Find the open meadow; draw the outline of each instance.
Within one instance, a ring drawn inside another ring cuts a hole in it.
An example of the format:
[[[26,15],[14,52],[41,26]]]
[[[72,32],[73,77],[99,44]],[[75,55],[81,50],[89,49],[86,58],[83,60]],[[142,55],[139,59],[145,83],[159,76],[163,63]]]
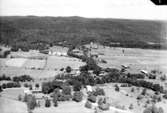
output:
[[[78,59],[70,57],[51,55],[46,55],[45,54],[45,59],[39,59],[38,57],[43,57],[44,55],[42,54],[37,56],[37,57],[33,56],[30,56],[30,54],[24,52],[24,57],[8,58],[1,58],[0,61],[0,75],[7,74],[5,75],[12,76],[16,76],[25,75],[23,74],[29,75],[35,78],[44,78],[53,77],[59,73],[61,68],[65,68],[68,66],[69,66],[73,69],[79,69],[79,67],[86,64]],[[19,56],[23,56],[23,53],[19,52],[21,55]],[[28,56],[25,56],[26,55]],[[34,58],[31,58],[32,57]]]
[[[100,63],[98,64],[102,67],[112,67],[121,68],[121,65],[129,66],[130,67],[129,71],[133,73],[141,72],[139,71],[142,70],[147,70],[148,72],[151,70],[159,70],[165,73],[167,73],[167,51],[165,50],[157,50],[145,49],[129,48],[125,48],[107,47],[100,46],[96,49],[92,49],[92,54],[98,54],[98,58],[101,59],[103,59],[108,62],[106,63]]]

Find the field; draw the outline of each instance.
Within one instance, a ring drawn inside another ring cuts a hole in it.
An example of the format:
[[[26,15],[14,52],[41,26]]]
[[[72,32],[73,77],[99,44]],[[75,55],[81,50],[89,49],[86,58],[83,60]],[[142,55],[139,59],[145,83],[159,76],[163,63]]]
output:
[[[32,76],[34,78],[53,78],[56,74],[61,73],[60,69],[69,66],[73,69],[77,69],[81,66],[86,64],[78,59],[66,56],[51,55],[39,54],[35,52],[36,55],[32,54],[28,52],[17,52],[19,53],[14,53],[13,58],[0,58],[0,74],[5,74],[8,76],[19,76],[25,74]],[[141,69],[149,72],[152,70],[160,70],[163,74],[167,74],[167,51],[163,50],[138,49],[132,48],[134,49],[128,48],[117,48],[102,46],[98,46],[98,49],[92,49],[91,54],[97,54],[98,56],[97,61],[99,66],[103,67],[115,67],[119,69],[121,68],[121,65],[129,66],[128,72],[133,73],[139,73]],[[99,85],[97,86],[104,89],[105,93],[109,100],[111,106],[109,111],[104,111],[104,113],[142,113],[146,106],[146,101],[151,98],[150,95],[154,95],[154,92],[151,90],[147,90],[148,95],[141,100],[139,102],[136,98],[140,95],[143,88],[139,87],[132,86],[132,87],[120,87],[120,92],[115,91],[115,83],[108,83],[110,84]],[[84,105],[86,100],[81,101],[83,102],[77,103],[72,101],[66,102],[59,102],[58,107],[53,107],[53,105],[49,108],[41,107],[33,109],[33,113],[77,113],[82,111],[82,113],[94,113],[94,110],[85,108]],[[17,99],[18,95],[23,93],[23,91],[16,88],[6,89],[1,93],[0,102],[0,108],[3,108],[2,113],[12,113],[7,107],[4,103],[11,103],[8,105],[12,108],[19,106],[13,113],[25,113],[27,108],[26,108],[25,104],[21,102],[15,101]],[[167,112],[166,106],[167,104],[167,100],[162,99],[162,101],[157,103],[157,105],[163,108],[165,113]],[[124,106],[125,110],[118,109],[117,106]],[[159,79],[155,80],[151,80],[155,83],[159,83]],[[129,110],[130,104],[133,104],[133,109]],[[100,62],[101,59],[107,61],[107,63]],[[131,89],[133,87],[135,91],[132,94]],[[38,82],[42,82],[37,80],[34,83]],[[147,104],[148,106],[152,104]],[[117,84],[120,85],[122,84]]]
[[[0,97],[0,112],[3,113],[29,113],[27,111],[27,107],[25,103],[21,102],[15,100],[2,97]]]
[[[98,64],[102,67],[112,67],[121,68],[121,65],[125,65],[130,67],[129,71],[133,73],[141,72],[139,71],[141,70],[145,70],[149,72],[150,70],[154,70],[154,69],[162,71],[163,73],[167,73],[167,55],[167,51],[165,50],[153,50],[147,49],[123,48],[114,48],[98,46],[100,47],[97,49],[93,49],[92,52],[93,54],[97,54],[99,55],[99,59],[103,59],[107,61],[107,63],[100,63]],[[124,54],[123,52],[124,50]]]
[[[107,97],[109,97],[110,102],[112,106],[123,106],[126,108],[124,109],[129,109],[130,104],[133,104],[133,109],[130,111],[133,113],[143,113],[143,111],[145,108],[145,104],[148,99],[149,99],[148,97],[144,98],[140,101],[136,101],[138,100],[136,99],[139,94],[140,96],[142,89],[143,91],[143,88],[139,88],[138,90],[138,88],[133,86],[134,90],[135,89],[133,93],[131,92],[131,88],[127,87],[120,87],[120,91],[118,92],[115,91],[114,83],[109,83],[111,84],[100,85],[98,86],[104,89]],[[167,112],[167,108],[165,107],[167,102],[166,100],[162,100],[164,101],[157,103],[157,105],[163,108],[165,112],[165,113]],[[152,95],[155,93],[151,90],[147,90],[147,93],[151,95]],[[147,106],[151,106],[151,104],[147,104]]]
[[[0,61],[0,75],[5,74],[9,76],[19,76],[25,74],[29,75],[35,78],[44,78],[53,77],[59,73],[61,68],[65,68],[68,66],[69,66],[73,69],[79,69],[79,67],[85,64],[78,59],[69,57],[52,55],[47,55],[35,53],[35,55],[30,52],[20,52],[16,53],[17,52],[10,54],[16,57],[12,58],[1,58]],[[38,59],[41,58],[43,59]],[[47,61],[46,59],[47,57]]]

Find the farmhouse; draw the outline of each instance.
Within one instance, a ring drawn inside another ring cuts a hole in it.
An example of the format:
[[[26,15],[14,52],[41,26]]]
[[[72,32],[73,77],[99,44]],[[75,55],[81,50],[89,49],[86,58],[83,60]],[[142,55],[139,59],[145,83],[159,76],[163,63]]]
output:
[[[144,70],[140,70],[140,72],[147,75],[148,73],[149,75],[148,71]]]
[[[51,55],[63,56],[67,56],[67,54],[68,48],[59,46],[54,46],[50,48],[49,47],[48,54]]]

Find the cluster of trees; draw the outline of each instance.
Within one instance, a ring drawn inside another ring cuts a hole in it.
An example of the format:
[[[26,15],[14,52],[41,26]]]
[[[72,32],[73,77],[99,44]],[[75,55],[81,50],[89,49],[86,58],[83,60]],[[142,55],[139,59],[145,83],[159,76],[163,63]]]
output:
[[[20,83],[16,82],[9,82],[7,83],[3,83],[1,87],[4,89],[7,88],[20,87],[21,87]]]
[[[5,80],[11,80],[11,78],[10,77],[5,75],[4,73],[1,77],[0,75],[0,81]]]
[[[34,79],[28,75],[23,75],[21,76],[17,76],[13,77],[13,81],[16,82],[21,82],[32,81]]]
[[[23,99],[24,102],[26,102],[27,106],[29,112],[31,112],[31,110],[35,109],[36,106],[37,106],[37,102],[35,96],[32,95],[32,94],[25,94]],[[19,97],[19,98],[21,98]],[[21,99],[20,100],[21,100]]]
[[[120,72],[119,70],[115,69],[107,69],[108,74],[107,74],[103,76],[92,76],[89,72],[85,71],[82,71],[80,75],[78,76],[74,76],[66,79],[67,84],[68,83],[77,89],[77,88],[79,89],[83,86],[87,85],[91,85],[92,86],[97,84],[112,83],[110,82],[118,83],[116,82],[123,83],[127,83],[127,84],[136,86],[141,87],[147,88],[152,90],[155,91],[163,92],[163,87],[158,84],[155,84],[151,82],[149,82],[143,79],[145,77],[141,74],[129,74],[131,73],[125,74]]]
[[[64,84],[64,82],[55,80],[52,81],[46,82],[45,81],[42,85],[42,91],[44,94],[48,94],[52,92],[57,88],[62,89],[62,88]]]
[[[164,111],[162,107],[159,107],[159,108],[154,105],[153,105],[149,107],[144,110],[143,113],[164,113]]]

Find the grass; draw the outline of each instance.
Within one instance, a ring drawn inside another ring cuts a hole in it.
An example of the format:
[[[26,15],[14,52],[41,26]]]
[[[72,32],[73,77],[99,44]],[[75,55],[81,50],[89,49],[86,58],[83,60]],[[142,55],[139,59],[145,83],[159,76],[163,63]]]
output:
[[[0,107],[1,113],[29,113],[27,111],[27,107],[25,103],[11,99],[6,98],[2,97],[0,97]]]
[[[163,50],[152,50],[138,49],[132,48],[134,49],[128,48],[112,48],[104,47],[106,48],[100,47],[98,48],[100,49],[95,49],[94,48],[93,53],[104,53],[104,55],[99,55],[99,58],[102,59],[106,60],[107,62],[106,64],[102,63],[99,63],[100,66],[105,67],[114,67],[121,68],[121,65],[126,65],[130,66],[130,67],[129,71],[133,73],[140,72],[140,70],[147,70],[149,71],[155,69],[160,70],[164,73],[167,73],[166,68],[167,70],[167,63],[166,65],[167,59],[167,51]],[[122,50],[124,50],[125,51],[123,55]]]

